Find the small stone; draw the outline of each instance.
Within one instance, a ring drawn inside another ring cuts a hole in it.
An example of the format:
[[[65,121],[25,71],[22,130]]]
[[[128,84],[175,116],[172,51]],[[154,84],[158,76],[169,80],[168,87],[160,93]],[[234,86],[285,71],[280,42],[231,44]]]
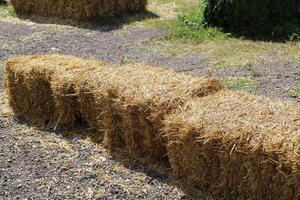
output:
[[[57,51],[58,49],[54,47],[50,48],[51,51]]]
[[[106,158],[101,156],[100,158],[102,162],[105,162],[107,159]]]

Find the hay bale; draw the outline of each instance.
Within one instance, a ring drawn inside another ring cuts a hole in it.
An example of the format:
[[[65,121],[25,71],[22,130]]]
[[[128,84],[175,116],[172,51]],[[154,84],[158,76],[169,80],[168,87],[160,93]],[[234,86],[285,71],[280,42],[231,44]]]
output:
[[[104,144],[110,151],[131,156],[135,158],[150,158],[156,160],[165,160],[166,156],[165,139],[162,135],[162,121],[166,115],[170,113],[188,99],[194,96],[205,96],[211,93],[221,90],[222,86],[219,81],[213,78],[208,79],[204,78],[197,78],[181,74],[177,74],[170,70],[134,63],[130,63],[113,70],[107,74],[100,76],[96,74],[89,76],[84,85],[81,94],[81,102],[85,104],[80,107],[89,109],[81,112],[90,114],[92,119],[96,119],[94,123],[96,127],[104,127],[105,131]]]
[[[300,198],[300,104],[287,102],[275,101],[242,93],[225,91],[214,95],[190,101],[185,106],[183,110],[178,110],[176,114],[170,115],[165,122],[165,131],[168,137],[168,154],[173,172],[188,183],[199,188],[203,191],[213,195],[217,198],[232,199],[268,199],[295,200]]]
[[[105,71],[105,73],[96,71],[88,74],[82,80],[80,84],[79,93],[79,99],[81,112],[84,118],[87,122],[91,128],[97,132],[102,132],[104,124],[103,123],[103,115],[108,108],[108,99],[107,101],[108,96],[106,92],[106,80],[110,75],[112,69]]]
[[[72,56],[54,55],[44,55],[40,56],[22,56],[11,59],[6,62],[5,84],[9,99],[10,105],[16,114],[34,123],[52,126],[60,124],[70,127],[73,127],[78,115],[78,107],[73,106],[78,104],[74,96],[67,96],[75,92],[74,88],[76,80],[80,78],[84,72],[92,70],[96,68],[103,68],[104,64],[103,63],[91,60],[82,60]]]
[[[80,81],[82,79],[86,76],[85,75],[96,70],[100,73],[101,72],[106,71],[106,66],[103,62],[92,60],[85,60],[72,57],[73,60],[66,64],[66,69],[60,68],[53,74],[51,82],[51,89],[53,94],[57,115],[56,127],[57,125],[71,129],[72,128],[86,122],[86,118],[82,115],[79,101]]]
[[[22,13],[39,16],[50,16],[55,17],[76,19],[83,20],[95,19],[99,17],[108,17],[126,14],[126,13],[131,12],[135,12],[142,11],[146,9],[147,0],[11,0],[11,3],[14,7],[17,12]]]
[[[53,73],[52,71],[47,70],[44,68],[33,67],[29,64],[32,59],[34,60],[34,58],[26,57],[20,57],[11,59],[6,62],[5,87],[8,93],[9,103],[13,110],[18,116],[26,118],[32,122],[43,123],[43,124],[48,123],[52,121],[54,117],[54,102],[52,98],[52,93],[49,80]]]

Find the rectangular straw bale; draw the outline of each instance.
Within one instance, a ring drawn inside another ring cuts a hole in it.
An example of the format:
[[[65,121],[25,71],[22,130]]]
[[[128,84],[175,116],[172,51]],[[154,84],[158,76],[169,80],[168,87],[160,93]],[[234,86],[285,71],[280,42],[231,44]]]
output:
[[[25,14],[40,16],[49,16],[63,18],[69,18],[73,19],[86,20],[95,19],[99,17],[108,17],[125,14],[129,12],[136,12],[146,10],[147,0],[10,0],[11,3],[17,12]]]
[[[184,108],[169,116],[165,121],[165,129],[168,139],[168,156],[174,173],[188,183],[218,198],[231,199],[271,199],[292,200],[300,199],[300,104],[280,101],[273,101],[266,98],[253,96],[245,93],[224,91],[211,96],[189,101]]]
[[[5,83],[8,94],[10,105],[16,114],[33,122],[51,125],[62,122],[64,124],[68,123],[72,124],[75,117],[73,116],[76,111],[70,111],[70,108],[77,110],[78,108],[67,105],[73,101],[68,99],[63,95],[71,93],[74,93],[71,88],[65,89],[65,84],[63,79],[68,79],[71,83],[71,79],[81,75],[80,70],[91,70],[103,67],[103,63],[90,60],[82,60],[72,56],[54,55],[44,55],[40,56],[23,56],[10,59],[6,63],[6,74]],[[63,104],[66,108],[62,108]],[[61,115],[61,119],[57,117]],[[66,117],[69,121],[65,121]],[[74,97],[70,97],[71,100]]]
[[[57,116],[56,126],[60,126],[68,128],[73,128],[78,125],[86,121],[86,118],[82,115],[80,107],[79,98],[79,86],[80,80],[84,78],[86,74],[97,70],[99,73],[106,70],[106,64],[102,62],[93,60],[75,58],[73,56],[69,63],[65,63],[67,68],[62,70],[62,68],[53,74],[51,82],[51,89],[53,94]]]
[[[35,63],[35,57],[19,57],[8,60],[6,63],[5,84],[5,88],[8,93],[9,102],[15,114],[21,117],[23,117],[33,122],[49,123],[54,117],[54,102],[52,98],[52,93],[49,80],[53,73],[52,69],[51,71],[44,68],[34,67],[37,63]]]
[[[90,76],[91,80],[86,82],[89,83],[85,90],[90,96],[85,98],[93,99],[93,105],[88,107],[88,111],[83,113],[97,113],[95,123],[99,127],[104,127],[106,132],[104,139],[104,144],[110,151],[128,155],[138,158],[146,157],[156,160],[166,160],[166,154],[165,139],[162,135],[162,121],[166,115],[179,106],[185,101],[193,96],[205,96],[220,90],[223,88],[219,81],[214,78],[197,78],[181,74],[177,74],[170,70],[150,66],[136,63],[130,63],[110,71],[108,75],[99,77],[98,75]]]

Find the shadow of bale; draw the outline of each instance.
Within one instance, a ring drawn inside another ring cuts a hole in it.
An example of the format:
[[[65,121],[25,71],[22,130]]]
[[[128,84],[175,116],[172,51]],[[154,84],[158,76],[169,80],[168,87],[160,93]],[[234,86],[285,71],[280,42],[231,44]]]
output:
[[[68,25],[79,28],[94,30],[110,31],[119,29],[126,25],[136,22],[140,22],[149,19],[155,19],[160,17],[156,14],[152,12],[148,11],[143,11],[136,13],[128,13],[128,14],[111,17],[101,17],[89,20],[89,21],[80,20],[72,19],[66,19],[55,17],[46,17],[30,15],[19,12],[16,11],[16,13],[17,17],[23,20],[29,20],[36,23],[43,24],[49,24]]]

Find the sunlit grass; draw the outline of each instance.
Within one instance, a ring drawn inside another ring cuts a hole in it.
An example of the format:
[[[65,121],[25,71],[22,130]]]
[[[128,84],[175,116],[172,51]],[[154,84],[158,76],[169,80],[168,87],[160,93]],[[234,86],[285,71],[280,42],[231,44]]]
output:
[[[300,82],[298,82],[295,86],[291,88],[289,92],[290,92],[290,96],[296,98],[300,97]]]
[[[252,93],[254,93],[258,92],[262,84],[262,82],[258,80],[254,79],[242,78],[229,78],[225,80],[224,83],[227,88],[231,90],[244,91]]]
[[[4,18],[15,17],[17,16],[15,11],[12,6],[8,6],[4,4],[0,4],[0,18]]]

